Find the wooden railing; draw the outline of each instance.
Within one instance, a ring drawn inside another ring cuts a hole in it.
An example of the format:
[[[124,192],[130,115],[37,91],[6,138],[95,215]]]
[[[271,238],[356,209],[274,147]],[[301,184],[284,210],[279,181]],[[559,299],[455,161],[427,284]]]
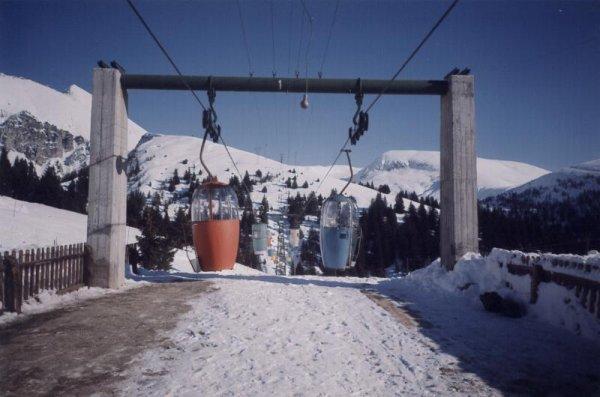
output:
[[[21,312],[21,306],[23,302],[45,290],[53,290],[59,292],[64,292],[74,290],[89,284],[89,248],[83,244],[69,245],[37,249],[6,252],[0,256],[2,267],[1,286],[2,310]]]
[[[535,304],[539,298],[539,283],[552,283],[572,291],[583,307],[600,319],[600,283],[594,275],[600,273],[600,265],[583,263],[579,260],[573,259],[561,259],[558,255],[546,254],[526,254],[514,251],[509,261],[505,263],[508,273],[519,276],[529,276],[531,282],[529,294],[531,304]]]

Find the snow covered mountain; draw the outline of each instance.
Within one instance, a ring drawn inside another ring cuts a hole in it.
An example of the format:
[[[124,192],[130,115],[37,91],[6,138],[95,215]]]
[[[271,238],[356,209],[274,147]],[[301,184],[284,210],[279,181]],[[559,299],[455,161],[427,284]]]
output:
[[[180,178],[188,170],[197,174],[203,170],[198,157],[202,139],[188,136],[154,135],[148,134],[142,138],[138,147],[131,152],[128,159],[129,191],[138,189],[146,194],[161,193],[167,201],[179,200],[183,203],[188,201],[183,196],[188,187],[183,183],[177,186],[172,193],[166,187],[176,168]],[[347,182],[335,177],[344,175],[341,169],[331,173],[321,186],[321,179],[329,167],[288,165],[256,154],[230,147],[230,151],[242,176],[246,171],[257,181],[257,170],[264,181],[256,184],[252,193],[252,198],[255,203],[260,203],[264,194],[274,208],[278,208],[280,203],[284,203],[288,195],[307,195],[312,191],[327,197],[333,188],[340,191]],[[238,175],[222,144],[206,142],[204,158],[212,173],[222,181],[228,181],[230,177]],[[360,207],[367,207],[378,192],[372,189],[352,183],[348,188],[347,192],[355,197]],[[299,188],[295,189],[286,188],[286,179],[295,177]],[[394,195],[385,195],[389,203],[393,203]],[[308,188],[302,187],[306,181]],[[405,206],[409,205],[410,201],[406,200]],[[201,178],[206,176],[204,171]],[[266,188],[266,193],[261,191]]]
[[[499,196],[499,198],[517,195],[523,198],[527,197],[535,202],[548,201],[562,201],[566,199],[576,198],[585,191],[600,191],[600,159],[597,159],[572,166],[566,167],[554,172],[544,175],[518,187],[509,190],[505,193]]]
[[[91,94],[76,85],[71,85],[66,93],[60,92],[51,88],[33,81],[0,73],[0,123],[11,115],[26,111],[42,122],[47,122],[59,128],[70,132],[75,136],[81,136],[88,141],[90,137]],[[139,140],[147,131],[129,119],[128,130],[129,128],[128,150],[134,149]]]
[[[7,118],[0,125],[0,146],[6,148],[9,154],[9,158],[13,161],[18,157],[23,157],[32,162],[40,176],[48,165],[53,165],[60,175],[78,169],[89,162],[89,143],[81,136],[74,137],[71,133],[47,122],[42,123],[27,111],[22,111]]]
[[[27,79],[6,75],[0,73],[0,145],[8,148],[12,160],[16,157],[25,157],[35,163],[39,173],[49,164],[59,164],[59,172],[75,171],[89,160],[90,119],[91,113],[91,94],[73,84],[65,94]],[[132,150],[147,131],[129,119],[129,130],[128,149]]]
[[[73,84],[65,94],[27,79],[0,74],[0,144],[8,148],[12,159],[18,156],[25,157],[34,162],[39,173],[49,164],[57,165],[61,174],[77,169],[89,161],[91,94]],[[388,203],[393,199],[393,194],[400,190],[414,191],[422,195],[439,196],[439,153],[434,151],[388,151],[362,170],[355,168],[355,180],[363,183],[388,184],[392,190]],[[132,156],[142,167],[142,176],[130,186],[137,188],[159,189],[167,176],[172,173],[178,162],[187,158],[190,164],[178,164],[180,175],[191,165],[201,170],[197,160],[200,142],[197,138],[168,136],[156,137],[142,142],[138,149],[136,146],[146,131],[130,119],[128,148],[136,153]],[[321,166],[296,166],[286,165],[248,152],[232,149],[240,170],[252,174],[259,168],[264,173],[268,172],[279,177],[267,183],[268,199],[279,199],[278,195],[287,193],[287,189],[283,183],[289,177],[296,176],[299,186],[308,181],[309,189],[297,189],[302,195],[315,188],[329,167]],[[495,195],[549,173],[543,169],[519,162],[482,159],[478,159],[479,198]],[[221,179],[228,179],[235,170],[220,146],[209,144],[207,151],[207,159],[215,158],[216,172]],[[332,171],[328,179],[318,192],[326,196],[332,188],[341,189],[349,176],[347,167],[339,164]],[[375,193],[373,190],[353,185],[349,192],[357,197],[360,206],[367,206]],[[156,152],[155,145],[167,146],[166,150]]]
[[[439,191],[440,153],[435,151],[394,150],[384,153],[369,165],[361,169],[356,176],[356,180],[362,183],[373,183],[376,187],[385,184],[389,185],[393,193],[401,190],[414,191],[418,194],[424,196],[428,195],[439,198]],[[483,198],[501,193],[507,190],[521,185],[550,172],[547,170],[521,162],[477,158],[478,192],[479,198]]]

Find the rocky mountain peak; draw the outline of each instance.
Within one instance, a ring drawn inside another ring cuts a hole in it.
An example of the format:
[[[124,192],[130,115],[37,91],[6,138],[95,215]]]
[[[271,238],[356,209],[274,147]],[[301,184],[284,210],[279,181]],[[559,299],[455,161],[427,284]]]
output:
[[[0,125],[0,144],[8,150],[13,150],[22,154],[29,160],[34,162],[38,165],[42,165],[46,162],[51,159],[63,158],[66,153],[71,152],[78,148],[87,146],[87,143],[83,137],[74,135],[68,131],[59,128],[54,125],[47,122],[42,122],[30,113],[26,111],[22,111],[6,118]]]

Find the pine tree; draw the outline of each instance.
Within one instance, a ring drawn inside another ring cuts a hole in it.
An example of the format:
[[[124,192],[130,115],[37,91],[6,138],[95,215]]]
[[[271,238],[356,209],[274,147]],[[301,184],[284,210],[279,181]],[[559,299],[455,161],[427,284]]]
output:
[[[36,201],[40,202],[40,203],[55,207],[60,208],[63,203],[63,199],[65,195],[59,178],[57,175],[53,166],[48,166],[40,179],[36,195]]]
[[[189,184],[192,180],[192,175],[190,170],[188,167],[185,172],[183,176],[183,181],[187,184]]]
[[[127,225],[134,227],[140,227],[142,224],[142,220],[144,208],[146,204],[146,199],[143,193],[137,190],[130,192],[127,196]]]
[[[319,266],[319,262],[318,260],[320,252],[319,234],[315,229],[311,228],[308,233],[308,237],[306,240],[302,240],[301,251],[301,255],[302,265],[297,268],[296,274],[316,274],[315,268]]]
[[[12,196],[11,188],[12,182],[12,173],[11,175],[12,167],[8,157],[7,149],[3,146],[0,153],[0,195]]]
[[[405,212],[405,208],[403,198],[401,194],[399,193],[395,196],[394,212],[398,214],[402,214]]]
[[[29,167],[27,160],[19,158],[17,158],[14,163],[11,170],[11,174],[7,181],[10,183],[10,190],[14,198],[20,200],[27,200],[28,198],[30,189],[35,188],[35,184],[30,180]],[[3,183],[0,180],[0,185]]]
[[[389,194],[391,191],[390,187],[386,184],[385,184],[378,186],[378,191],[381,193],[385,194]]]
[[[302,188],[306,189],[307,187],[308,189],[309,185],[307,181],[305,181],[302,186]]]
[[[250,178],[248,171],[246,171],[243,178],[242,183],[249,192],[252,192],[253,190],[253,184]]]
[[[307,198],[306,202],[306,206],[305,213],[308,215],[318,215],[319,211],[319,202],[316,196],[314,191],[312,191]]]
[[[174,246],[178,248],[182,248],[187,245],[191,243],[191,239],[188,237],[191,236],[191,231],[188,231],[189,227],[189,214],[184,207],[179,207],[171,224],[171,228],[174,235],[172,239]]]
[[[140,262],[144,268],[154,270],[169,270],[175,252],[170,244],[169,240],[160,230],[163,220],[157,208],[147,206],[144,210],[142,220],[141,236],[137,237],[140,255]]]
[[[175,168],[172,178],[169,180],[168,185],[168,191],[170,192],[174,192],[176,188],[176,186],[180,184],[182,182],[181,181],[178,174],[178,170],[176,169]]]
[[[157,190],[157,192],[155,192],[152,198],[151,205],[156,208],[159,208],[162,204],[161,196],[160,195]]]
[[[264,195],[259,209],[259,218],[261,223],[268,223],[268,218],[269,204],[267,199]]]

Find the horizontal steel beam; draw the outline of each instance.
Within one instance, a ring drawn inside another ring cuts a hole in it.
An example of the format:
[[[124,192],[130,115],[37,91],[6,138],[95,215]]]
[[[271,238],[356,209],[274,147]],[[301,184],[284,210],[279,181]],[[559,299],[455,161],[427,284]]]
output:
[[[209,82],[216,91],[254,92],[311,93],[338,93],[347,94],[356,93],[358,86],[358,79],[314,79],[271,77],[235,77],[213,76],[183,76],[184,81],[193,89],[203,91],[209,89]],[[444,80],[396,80],[391,82],[387,80],[361,80],[363,94],[379,94],[386,88],[385,94],[398,95],[444,95],[448,88],[448,82]],[[184,90],[188,89],[179,76],[175,75],[150,75],[124,74],[121,78],[123,89]]]

